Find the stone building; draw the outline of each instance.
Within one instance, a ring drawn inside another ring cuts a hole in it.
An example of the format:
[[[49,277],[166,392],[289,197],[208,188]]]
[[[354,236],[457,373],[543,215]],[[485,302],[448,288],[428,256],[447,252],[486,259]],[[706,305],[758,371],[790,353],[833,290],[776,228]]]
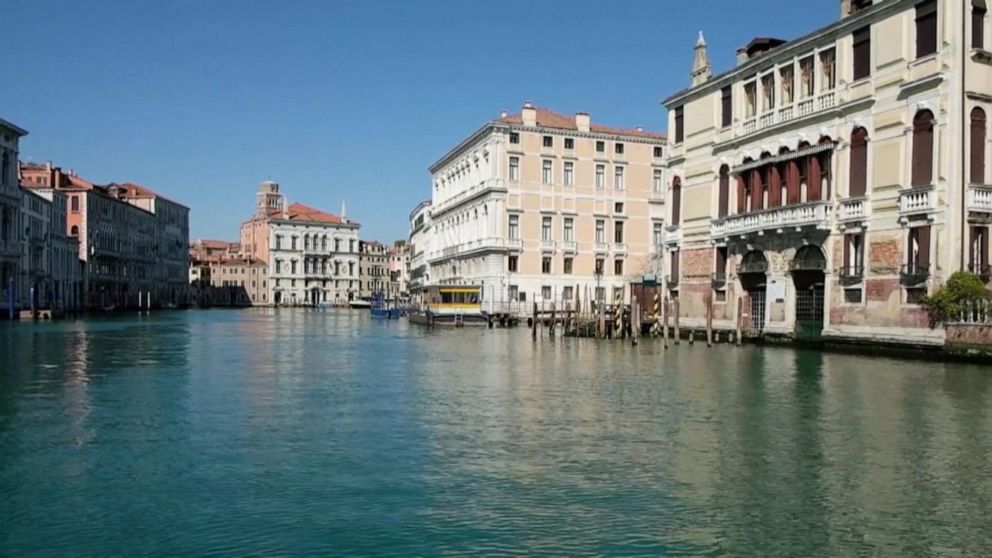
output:
[[[78,258],[78,242],[66,234],[66,197],[63,193],[50,189],[37,190],[23,187],[19,229],[23,232],[18,300],[21,310],[73,311],[81,308],[82,284],[81,265]]]
[[[430,167],[432,183],[430,251],[427,255],[431,284],[481,285],[484,304],[573,299],[576,287],[602,299],[622,290],[627,283],[655,273],[660,265],[659,245],[665,236],[664,199],[666,137],[640,128],[619,128],[595,124],[585,112],[569,116],[525,103],[519,114],[504,113],[475,131]]]
[[[335,215],[298,203],[289,204],[278,183],[267,181],[262,183],[257,197],[256,214],[242,224],[240,238],[241,251],[246,258],[264,261],[268,266],[268,292],[262,293],[263,304],[288,305],[312,305],[324,303],[344,303],[356,297],[359,291],[359,249],[358,238],[359,224],[342,215]]]
[[[360,297],[367,300],[377,293],[386,293],[390,279],[388,271],[389,267],[388,261],[389,249],[386,245],[376,241],[359,241],[360,263]]]
[[[983,0],[842,0],[840,20],[790,41],[760,37],[738,51],[737,67],[713,76],[702,35],[697,43],[690,87],[663,101],[669,111],[668,198],[667,218],[672,228],[665,241],[667,288],[680,299],[684,323],[701,322],[712,298],[716,322],[732,325],[738,299],[743,303],[746,326],[756,333],[800,337],[830,336],[878,340],[911,338],[921,342],[940,342],[918,302],[956,271],[970,268],[989,280],[988,226],[992,215],[992,191],[989,167],[988,115],[992,107],[992,55],[989,51],[989,21]]]
[[[423,287],[430,282],[429,269],[426,256],[430,253],[430,240],[432,231],[430,217],[431,200],[427,200],[420,203],[410,214],[410,232],[408,244],[409,256],[409,285],[408,289],[411,297],[414,301],[419,301]]]
[[[3,318],[10,318],[15,315],[21,278],[20,264],[21,256],[21,247],[18,223],[21,204],[21,191],[18,178],[18,158],[20,138],[27,135],[27,131],[5,120],[0,119],[0,284],[0,292],[3,296],[0,302]]]
[[[389,280],[389,292],[394,296],[398,298],[405,299],[409,298],[409,277],[410,255],[410,247],[406,240],[401,240],[395,242],[388,250],[387,257],[387,261]]]
[[[192,298],[191,303],[202,306],[251,306],[272,304],[268,298],[268,265],[265,261],[244,256],[241,251],[240,244],[216,240],[199,240],[191,245],[189,253],[190,264],[189,277]]]

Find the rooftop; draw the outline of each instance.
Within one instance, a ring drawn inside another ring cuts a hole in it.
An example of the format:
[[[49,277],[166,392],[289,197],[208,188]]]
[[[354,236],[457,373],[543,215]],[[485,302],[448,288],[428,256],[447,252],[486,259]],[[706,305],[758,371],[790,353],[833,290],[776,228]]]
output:
[[[559,113],[547,108],[535,107],[537,119],[537,126],[541,127],[579,131],[575,116],[571,116]],[[666,134],[647,131],[642,128],[625,128],[608,126],[594,123],[590,123],[590,132],[597,133],[655,139],[666,139]],[[514,124],[523,124],[522,112],[510,115],[500,116],[495,122]]]
[[[343,224],[358,225],[355,222],[330,213],[324,212],[315,208],[299,203],[293,203],[288,206],[285,218],[280,210],[275,210],[269,214],[269,218],[283,219],[295,222],[327,224]]]

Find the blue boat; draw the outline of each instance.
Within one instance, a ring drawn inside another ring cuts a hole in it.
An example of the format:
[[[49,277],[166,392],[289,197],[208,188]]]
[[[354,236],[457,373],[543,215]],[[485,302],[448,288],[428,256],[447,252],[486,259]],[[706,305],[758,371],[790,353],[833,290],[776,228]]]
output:
[[[372,319],[398,319],[401,315],[400,308],[390,307],[383,292],[378,292],[373,295],[370,302],[370,311]]]

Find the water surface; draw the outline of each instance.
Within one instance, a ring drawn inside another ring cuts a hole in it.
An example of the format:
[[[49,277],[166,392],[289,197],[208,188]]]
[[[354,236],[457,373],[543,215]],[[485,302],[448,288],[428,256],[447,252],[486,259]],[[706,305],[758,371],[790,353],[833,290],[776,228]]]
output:
[[[667,350],[649,341],[636,348],[591,340],[545,339],[534,345],[525,330],[426,331],[402,322],[371,322],[364,313],[250,310],[179,312],[120,319],[0,326],[0,556],[210,555],[406,555],[470,554],[569,555],[984,555],[992,546],[992,412],[992,371],[984,367],[869,358],[777,348],[683,345]]]

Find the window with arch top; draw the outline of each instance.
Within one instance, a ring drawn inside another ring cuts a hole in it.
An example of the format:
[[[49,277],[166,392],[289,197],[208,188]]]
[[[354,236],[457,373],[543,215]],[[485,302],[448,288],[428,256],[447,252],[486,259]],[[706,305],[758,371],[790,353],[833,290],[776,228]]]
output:
[[[918,112],[914,117],[913,124],[911,183],[912,187],[924,187],[932,184],[933,170],[933,141],[934,119],[932,112],[925,109]]]
[[[862,127],[854,128],[851,137],[850,183],[849,192],[849,196],[854,197],[865,196],[867,188],[867,143],[868,137],[867,130]]]

